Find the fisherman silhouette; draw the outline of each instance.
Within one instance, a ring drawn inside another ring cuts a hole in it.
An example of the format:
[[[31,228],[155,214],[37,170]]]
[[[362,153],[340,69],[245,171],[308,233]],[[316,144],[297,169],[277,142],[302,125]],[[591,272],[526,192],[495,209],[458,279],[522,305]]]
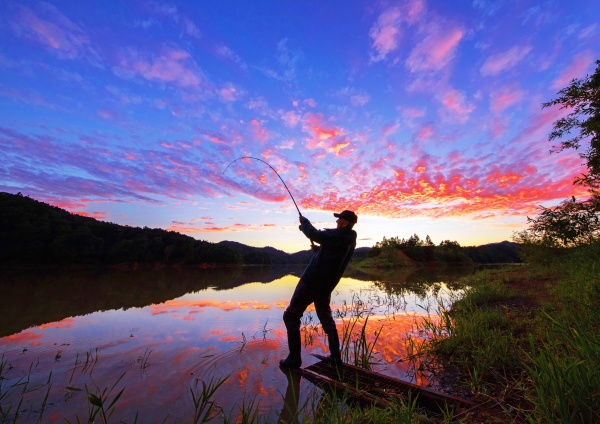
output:
[[[304,271],[296,287],[289,304],[283,315],[283,319],[287,331],[289,355],[280,361],[280,366],[290,368],[298,368],[302,365],[300,327],[302,315],[310,304],[314,303],[317,316],[325,333],[328,337],[330,354],[329,360],[336,366],[341,363],[340,347],[339,338],[335,322],[332,316],[330,304],[331,294],[341,278],[355,250],[357,234],[352,228],[357,222],[357,216],[353,211],[345,210],[340,213],[333,213],[337,219],[337,228],[333,229],[317,230],[308,219],[300,215],[299,219],[300,223],[299,229],[312,241],[320,245]]]

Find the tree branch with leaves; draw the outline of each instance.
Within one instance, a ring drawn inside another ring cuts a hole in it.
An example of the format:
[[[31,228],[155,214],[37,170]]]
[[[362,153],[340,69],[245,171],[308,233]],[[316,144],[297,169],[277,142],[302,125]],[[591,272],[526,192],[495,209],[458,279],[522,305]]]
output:
[[[585,160],[588,172],[576,178],[575,183],[588,187],[593,194],[597,195],[600,188],[600,60],[596,60],[596,71],[582,79],[573,79],[569,86],[559,91],[560,96],[556,99],[543,104],[543,108],[560,105],[560,109],[568,109],[570,113],[554,123],[553,131],[549,134],[549,140],[563,140],[553,151],[557,152],[572,148],[577,150],[582,147],[582,142],[589,140],[590,144],[585,152],[580,153],[580,157]]]
[[[589,244],[600,240],[600,60],[596,60],[596,71],[582,79],[573,79],[569,85],[558,92],[559,98],[543,104],[543,108],[559,105],[561,110],[566,109],[569,113],[555,122],[549,137],[549,141],[560,140],[560,144],[554,147],[552,152],[558,152],[568,149],[580,150],[589,140],[589,146],[579,154],[587,166],[587,172],[574,178],[574,183],[588,189],[590,196],[584,200],[579,200],[574,197],[561,202],[558,206],[550,208],[541,207],[542,211],[536,218],[528,218],[529,228],[516,234],[514,238],[516,242],[554,247],[569,247]]]

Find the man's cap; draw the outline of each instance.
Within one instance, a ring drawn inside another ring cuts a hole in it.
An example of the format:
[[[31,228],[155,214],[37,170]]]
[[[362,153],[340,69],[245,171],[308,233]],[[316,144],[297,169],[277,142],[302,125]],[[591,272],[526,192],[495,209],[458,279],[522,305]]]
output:
[[[335,217],[344,219],[352,223],[357,223],[357,216],[353,211],[347,210],[342,211],[344,212],[338,213],[334,213]]]

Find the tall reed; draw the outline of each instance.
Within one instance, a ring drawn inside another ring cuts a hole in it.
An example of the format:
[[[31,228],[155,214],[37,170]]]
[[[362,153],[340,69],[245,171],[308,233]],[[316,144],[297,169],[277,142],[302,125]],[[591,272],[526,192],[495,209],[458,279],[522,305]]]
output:
[[[357,294],[353,294],[351,304],[344,303],[342,309],[337,311],[337,315],[342,318],[342,329],[340,337],[340,351],[343,361],[365,369],[370,369],[376,343],[383,329],[383,324],[379,329],[374,331],[374,337],[373,341],[369,341],[367,335],[369,318],[373,312],[373,307],[363,301]]]
[[[567,254],[543,265],[559,278],[559,283],[552,289],[560,303],[541,312],[540,319],[546,329],[543,340],[537,343],[532,339],[527,357],[529,361],[527,369],[533,384],[527,395],[533,406],[533,412],[527,416],[532,423],[550,422],[571,423],[580,422],[585,423],[600,422],[600,354],[600,272],[600,245],[594,245],[574,250]]]

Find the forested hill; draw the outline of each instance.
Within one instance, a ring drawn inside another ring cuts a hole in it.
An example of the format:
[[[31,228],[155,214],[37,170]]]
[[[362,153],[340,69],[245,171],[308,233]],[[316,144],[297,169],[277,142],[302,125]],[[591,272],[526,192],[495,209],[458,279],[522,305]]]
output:
[[[238,252],[228,247],[196,239],[179,233],[157,229],[133,227],[99,221],[93,218],[79,216],[19,194],[0,193],[0,265],[113,265],[125,263],[183,265],[217,264],[221,265],[242,264],[242,257]]]
[[[87,265],[152,264],[197,266],[206,264],[217,265],[284,265],[307,264],[313,253],[309,250],[290,254],[271,247],[258,248],[231,241],[212,243],[195,239],[179,233],[158,229],[124,226],[77,215],[19,194],[0,193],[0,266],[52,265]],[[401,243],[391,247],[400,249],[415,263],[427,264],[429,255],[443,262],[454,262],[458,256],[463,260],[482,263],[518,262],[518,244],[507,242],[470,247],[461,247],[456,243],[440,246],[414,246],[407,248]],[[363,247],[355,251],[352,262],[358,262],[378,254],[378,248]],[[450,247],[453,254],[449,260],[447,251]]]

